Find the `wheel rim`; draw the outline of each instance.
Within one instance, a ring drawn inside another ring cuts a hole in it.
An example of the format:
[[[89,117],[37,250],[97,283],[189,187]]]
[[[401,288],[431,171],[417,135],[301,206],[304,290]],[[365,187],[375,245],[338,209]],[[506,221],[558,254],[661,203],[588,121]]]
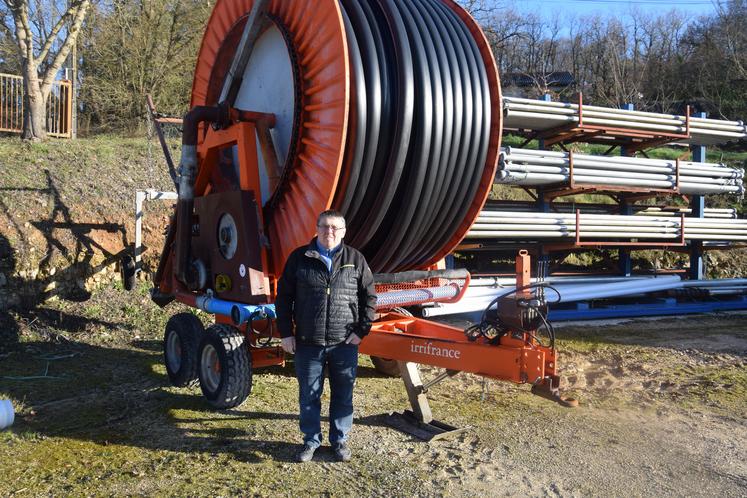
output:
[[[217,351],[211,344],[207,344],[203,349],[201,357],[201,380],[204,386],[208,391],[213,392],[217,390],[220,383],[221,373],[220,362]]]
[[[168,333],[166,345],[166,361],[170,371],[173,372],[178,372],[182,363],[182,345],[178,333],[174,330],[170,330]]]

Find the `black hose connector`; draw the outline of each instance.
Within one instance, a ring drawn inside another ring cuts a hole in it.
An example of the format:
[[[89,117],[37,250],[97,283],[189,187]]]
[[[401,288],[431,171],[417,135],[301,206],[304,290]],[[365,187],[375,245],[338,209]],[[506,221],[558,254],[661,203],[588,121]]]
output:
[[[194,200],[194,183],[197,176],[198,163],[197,156],[197,146],[199,123],[208,122],[218,129],[226,127],[230,124],[230,114],[228,105],[223,104],[216,106],[195,106],[185,115],[183,120],[182,153],[179,166],[178,198],[176,212],[176,236],[174,269],[177,280],[191,288],[195,285],[194,279],[189,277],[190,251],[190,245]]]

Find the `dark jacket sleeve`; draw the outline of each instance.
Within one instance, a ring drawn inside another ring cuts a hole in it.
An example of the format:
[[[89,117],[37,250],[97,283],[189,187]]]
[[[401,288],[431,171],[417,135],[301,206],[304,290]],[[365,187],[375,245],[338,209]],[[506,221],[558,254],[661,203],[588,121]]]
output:
[[[369,333],[373,321],[375,317],[377,296],[376,294],[373,275],[368,265],[364,259],[364,265],[359,284],[358,294],[360,323],[358,329],[357,335],[362,338]]]
[[[293,312],[296,295],[296,270],[298,258],[296,252],[293,252],[287,260],[281,277],[278,282],[277,296],[275,301],[276,319],[277,327],[282,338],[289,337],[294,335],[293,324]]]

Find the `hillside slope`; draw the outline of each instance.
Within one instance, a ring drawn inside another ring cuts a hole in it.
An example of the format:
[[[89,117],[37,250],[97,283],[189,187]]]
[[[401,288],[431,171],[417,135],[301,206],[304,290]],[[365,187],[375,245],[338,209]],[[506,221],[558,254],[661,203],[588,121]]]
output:
[[[149,142],[144,138],[125,138],[104,136],[91,139],[67,140],[54,140],[43,143],[24,143],[15,138],[0,139],[0,156],[2,160],[0,171],[0,307],[18,304],[28,305],[56,294],[71,298],[80,297],[100,280],[114,278],[119,254],[134,241],[135,193],[137,189],[151,188],[174,190],[157,142]],[[160,202],[147,204],[144,222],[144,237],[146,245],[157,249],[146,252],[150,262],[159,251],[170,206]]]

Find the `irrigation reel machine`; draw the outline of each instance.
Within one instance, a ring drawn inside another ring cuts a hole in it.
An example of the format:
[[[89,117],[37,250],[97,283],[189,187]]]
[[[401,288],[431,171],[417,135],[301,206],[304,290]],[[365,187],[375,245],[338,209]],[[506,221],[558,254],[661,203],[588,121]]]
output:
[[[312,2],[284,0],[218,0],[207,26],[194,75],[190,112],[185,116],[176,208],[155,277],[152,299],[162,307],[174,300],[215,314],[215,324],[205,329],[194,315],[182,312],[169,319],[164,339],[165,361],[171,382],[178,387],[198,383],[210,404],[218,409],[239,406],[251,392],[253,369],[285,362],[273,329],[275,285],[290,251],[312,239],[317,213],[331,207],[347,216],[347,242],[363,252],[376,276],[379,317],[359,348],[380,366],[396,366],[403,377],[414,412],[408,414],[429,437],[449,428],[433,421],[425,394],[428,386],[461,371],[532,386],[532,391],[569,406],[575,403],[559,396],[556,352],[541,290],[529,284],[529,256],[523,251],[517,258],[517,291],[496,301],[482,323],[465,330],[409,316],[403,307],[424,302],[457,301],[470,283],[467,271],[438,269],[440,263],[462,240],[485,203],[495,175],[501,135],[501,98],[498,74],[488,43],[475,21],[452,0],[319,0]],[[443,367],[446,372],[423,386],[415,364]]]

